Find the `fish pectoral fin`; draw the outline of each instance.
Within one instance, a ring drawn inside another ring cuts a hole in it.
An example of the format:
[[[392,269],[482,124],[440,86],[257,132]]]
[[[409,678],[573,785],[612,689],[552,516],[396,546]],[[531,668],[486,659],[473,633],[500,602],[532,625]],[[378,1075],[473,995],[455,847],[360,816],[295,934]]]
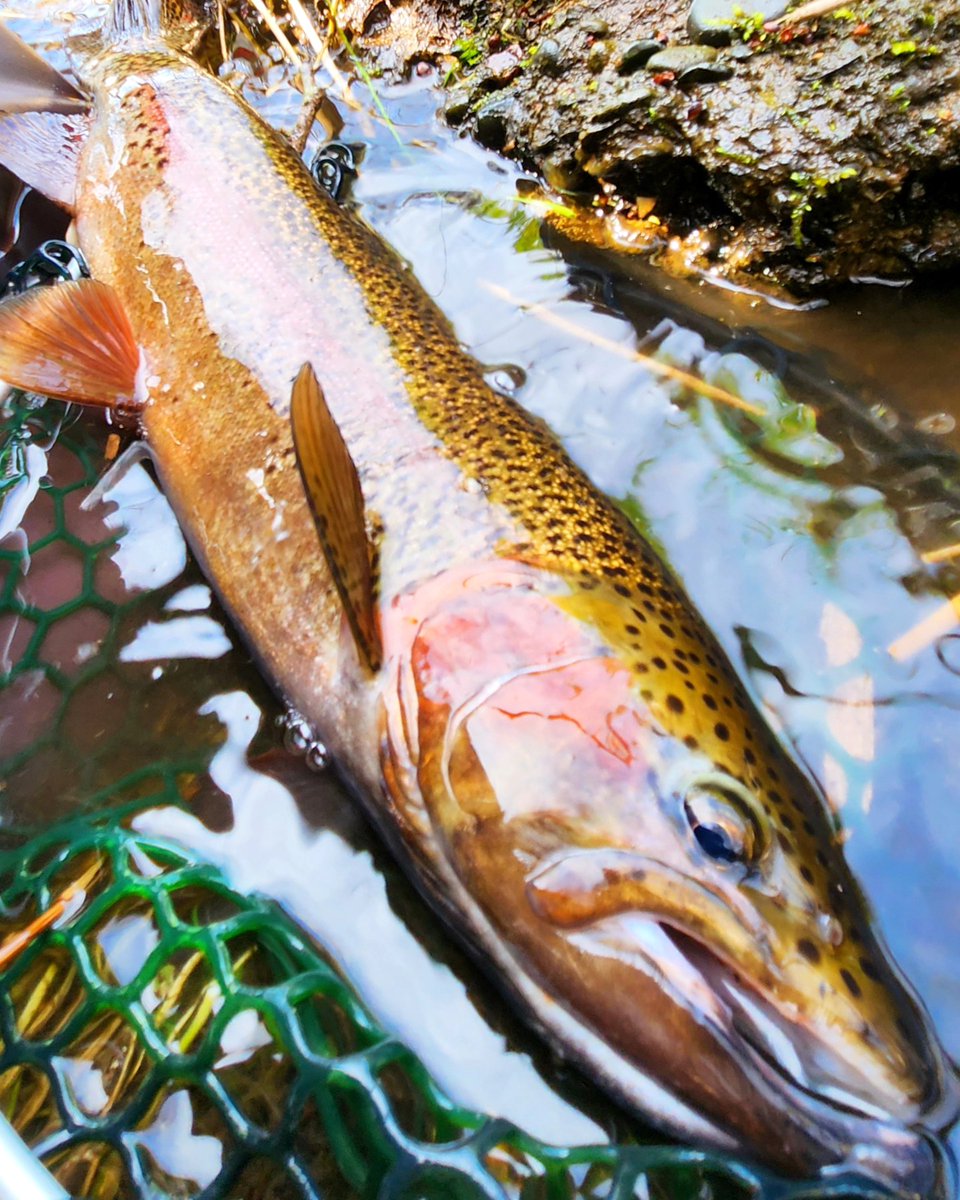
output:
[[[376,612],[372,547],[367,531],[363,493],[358,474],[349,450],[328,406],[312,366],[307,362],[301,369],[293,385],[291,407],[293,438],[299,467],[322,547],[361,656],[372,671],[377,671],[382,661],[382,650]]]
[[[86,139],[89,127],[89,117],[84,114],[62,114],[51,112],[30,112],[11,115],[0,115],[0,163],[21,180],[70,212],[74,212],[80,153]]]
[[[101,282],[86,279],[39,287],[0,302],[0,378],[13,386],[43,395],[104,408],[136,408],[139,402],[137,379],[141,353],[120,299],[111,287]]]
[[[0,164],[0,253],[7,253],[15,243],[19,234],[19,220],[20,206],[27,189],[24,183]]]
[[[0,21],[0,113],[50,112],[63,114],[85,112],[90,106],[89,101],[62,75],[47,63]]]

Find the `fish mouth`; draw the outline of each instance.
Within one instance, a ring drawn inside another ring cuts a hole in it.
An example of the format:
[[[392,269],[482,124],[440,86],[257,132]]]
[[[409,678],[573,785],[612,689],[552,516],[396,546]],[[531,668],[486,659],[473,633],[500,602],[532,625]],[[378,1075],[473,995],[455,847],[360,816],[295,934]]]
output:
[[[898,1197],[921,1197],[932,1200],[955,1194],[947,1155],[935,1134],[956,1119],[958,1104],[957,1074],[953,1069],[934,1070],[926,1105],[897,1106],[871,1093],[869,1081],[857,1075],[852,1065],[829,1051],[813,1032],[809,1034],[709,945],[668,921],[654,920],[662,935],[706,985],[725,1017],[724,1036],[746,1075],[782,1109],[785,1120],[794,1120],[812,1136],[821,1138],[826,1160],[819,1172],[825,1177],[850,1172],[895,1186]]]
[[[595,944],[607,943],[605,953],[627,954],[656,972],[666,989],[709,1023],[719,1043],[726,1044],[730,1057],[744,1056],[769,1084],[813,1103],[859,1118],[939,1129],[957,1114],[957,1099],[945,1057],[930,1026],[891,966],[889,986],[902,993],[903,1012],[916,1013],[917,1046],[894,1040],[884,1045],[857,1014],[841,1023],[829,1020],[821,999],[805,985],[803,992],[786,976],[766,922],[744,897],[733,904],[719,889],[676,868],[631,851],[596,848],[547,861],[527,880],[528,901],[543,918]]]
[[[791,1091],[846,1114],[877,1120],[910,1123],[917,1118],[917,1106],[880,1098],[868,1080],[826,1048],[813,1032],[807,1032],[797,1020],[785,1015],[780,1006],[711,947],[697,937],[671,923],[657,921],[659,927],[718,1000],[727,1018],[727,1036],[748,1055],[754,1067],[769,1079],[771,1071]]]
[[[722,1038],[757,1092],[773,1098],[787,1121],[794,1121],[805,1133],[821,1141],[824,1154],[823,1177],[849,1171],[896,1187],[897,1196],[922,1196],[926,1200],[954,1194],[947,1154],[935,1136],[955,1120],[960,1102],[958,1075],[940,1052],[934,1036],[930,1041],[931,1079],[922,1103],[891,1103],[871,1090],[870,1081],[821,1042],[814,1031],[806,1031],[710,945],[673,923],[654,918],[651,922],[719,1004]]]

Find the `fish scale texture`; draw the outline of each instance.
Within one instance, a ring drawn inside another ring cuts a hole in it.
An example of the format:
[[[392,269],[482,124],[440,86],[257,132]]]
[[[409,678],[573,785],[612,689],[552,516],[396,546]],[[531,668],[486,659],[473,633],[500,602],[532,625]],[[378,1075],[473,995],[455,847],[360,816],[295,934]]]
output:
[[[0,1106],[75,1199],[295,1200],[324,1198],[590,1200],[656,1197],[660,1200],[797,1200],[818,1195],[817,1187],[789,1184],[714,1155],[670,1145],[551,1148],[501,1120],[457,1106],[435,1083],[417,1057],[378,1025],[341,972],[268,900],[236,893],[215,869],[181,847],[131,830],[131,814],[148,806],[182,803],[183,764],[166,761],[143,765],[99,795],[91,779],[86,800],[98,813],[55,826],[0,854],[0,938],[14,934],[55,903],[72,883],[83,885],[84,903],[0,970]],[[30,445],[58,448],[58,469],[37,494],[52,510],[45,531],[28,546],[9,539],[0,548],[0,628],[10,633],[0,692],[39,672],[58,696],[43,734],[0,758],[0,781],[28,765],[58,740],[80,686],[107,669],[118,625],[128,607],[98,593],[96,562],[106,543],[85,541],[71,531],[70,514],[99,474],[101,446],[82,426],[64,426],[60,405],[37,406],[19,397],[8,403],[0,430],[0,506],[27,482]],[[103,614],[106,652],[73,677],[44,657],[44,645],[57,624],[88,610]],[[22,595],[29,562],[51,548],[79,557],[74,593],[47,609]],[[33,631],[28,638],[14,636],[17,620]],[[851,1181],[848,1195],[866,1195]],[[129,948],[116,958],[118,938]]]

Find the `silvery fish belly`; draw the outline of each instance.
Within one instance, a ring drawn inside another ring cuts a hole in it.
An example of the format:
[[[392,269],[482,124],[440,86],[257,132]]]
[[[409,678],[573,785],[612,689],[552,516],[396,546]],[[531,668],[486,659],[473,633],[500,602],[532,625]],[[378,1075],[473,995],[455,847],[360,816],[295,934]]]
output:
[[[866,903],[845,865],[822,793],[784,754],[676,581],[621,513],[590,485],[545,429],[492,388],[408,271],[371,233],[316,190],[295,153],[230,91],[171,49],[137,9],[116,11],[108,48],[85,66],[89,113],[63,117],[78,170],[74,189],[59,184],[96,279],[25,296],[0,308],[0,376],[50,394],[135,411],[160,476],[195,552],[269,678],[330,748],[421,888],[550,1040],[626,1104],[667,1130],[807,1176],[851,1166],[915,1195],[941,1194],[949,1185],[929,1137],[956,1117],[956,1079],[925,1013],[871,927]],[[0,121],[0,161],[30,160],[19,118]]]

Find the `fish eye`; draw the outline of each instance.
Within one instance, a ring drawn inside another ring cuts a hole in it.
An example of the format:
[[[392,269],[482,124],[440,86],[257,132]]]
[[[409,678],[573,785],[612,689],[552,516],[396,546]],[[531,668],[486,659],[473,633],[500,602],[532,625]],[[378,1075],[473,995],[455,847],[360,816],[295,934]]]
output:
[[[750,810],[736,792],[717,783],[702,781],[687,790],[683,800],[684,813],[693,835],[703,852],[716,861],[729,864],[740,863],[749,865],[757,859],[761,848],[759,830]]]

